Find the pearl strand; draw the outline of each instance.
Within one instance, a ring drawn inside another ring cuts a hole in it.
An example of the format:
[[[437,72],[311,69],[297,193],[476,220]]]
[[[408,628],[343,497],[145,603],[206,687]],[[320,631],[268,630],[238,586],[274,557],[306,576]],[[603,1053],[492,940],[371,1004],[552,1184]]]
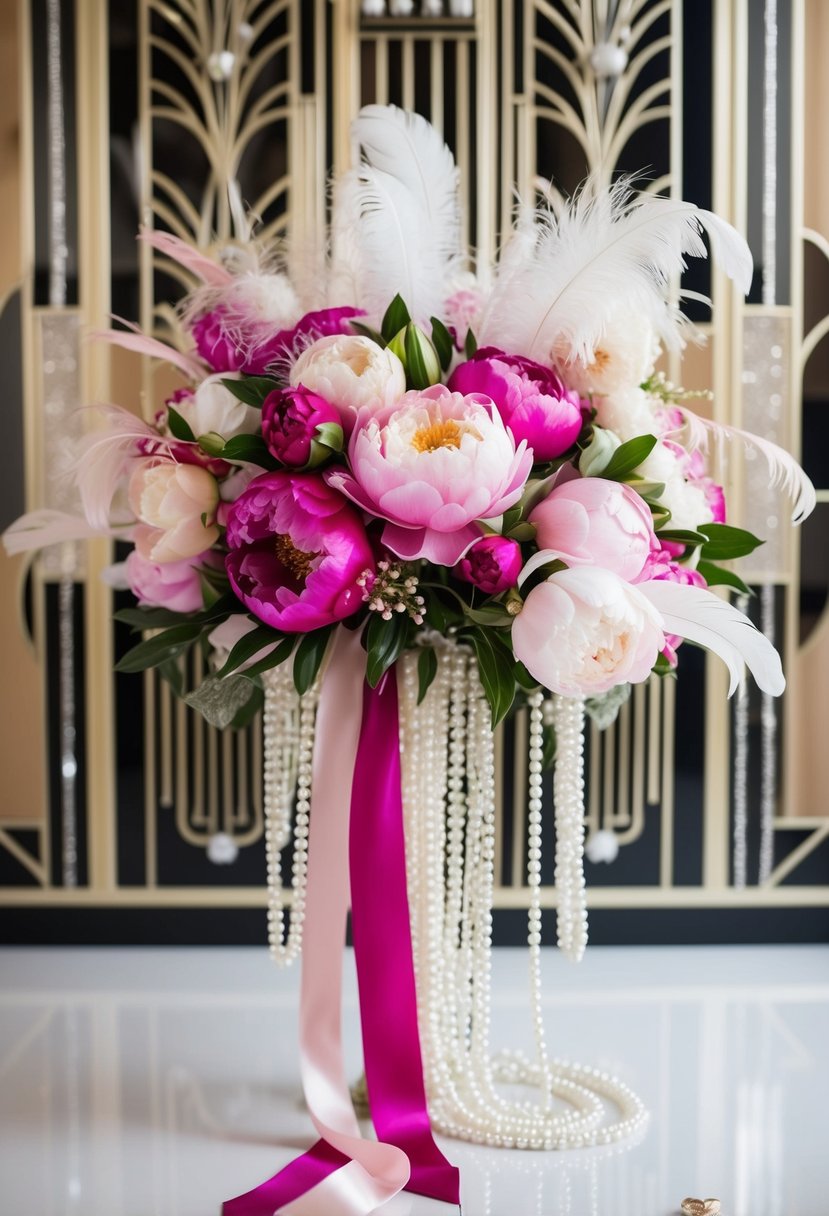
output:
[[[540,915],[542,703],[539,695],[530,701],[529,857],[530,914],[529,927],[531,1008],[537,1055],[533,1064],[516,1052],[503,1052],[494,1061],[489,1048],[495,827],[494,747],[487,704],[473,662],[458,662],[454,644],[429,642],[439,651],[438,674],[421,707],[416,705],[416,657],[404,656],[401,707],[401,755],[407,846],[407,867],[424,1072],[433,1125],[450,1136],[495,1147],[549,1149],[611,1144],[637,1134],[648,1120],[643,1104],[628,1087],[602,1071],[547,1057],[541,1010]],[[578,946],[587,929],[577,914],[585,895],[578,878],[583,832],[581,824],[581,705],[558,708],[560,727],[560,836],[570,843],[559,858],[567,902],[565,946]],[[496,1085],[524,1086],[542,1092],[542,1100],[514,1101],[497,1092]],[[465,833],[458,793],[465,788]],[[607,1123],[606,1102],[616,1107],[616,1119]],[[461,699],[465,697],[465,727],[461,719]]]
[[[583,956],[587,941],[587,916],[584,869],[584,698],[555,696],[554,700],[553,719],[556,735],[556,761],[554,773],[554,794],[556,839],[555,884],[557,896],[557,938],[560,949],[573,961],[579,961]]]
[[[263,711],[265,840],[268,892],[267,912],[270,955],[278,965],[289,965],[300,955],[304,922],[312,767],[318,687],[314,687],[301,698],[296,693],[290,671],[281,666],[264,673],[265,702]],[[285,929],[286,898],[282,881],[281,852],[292,837],[293,845],[290,922],[286,936]],[[292,802],[294,806],[293,832],[291,828]]]

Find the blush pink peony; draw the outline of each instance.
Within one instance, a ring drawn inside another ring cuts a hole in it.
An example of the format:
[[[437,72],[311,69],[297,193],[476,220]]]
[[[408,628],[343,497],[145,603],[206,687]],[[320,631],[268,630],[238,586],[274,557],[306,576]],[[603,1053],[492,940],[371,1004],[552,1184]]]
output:
[[[585,477],[571,480],[554,488],[529,516],[529,521],[536,526],[536,539],[540,548],[550,551],[569,566],[597,566],[612,571],[627,581],[636,582],[648,577],[649,558],[659,547],[654,532],[651,512],[644,500],[628,485],[597,477]]]
[[[665,642],[660,615],[639,590],[611,571],[595,567],[561,570],[531,590],[513,623],[512,638],[515,656],[546,689],[564,696],[598,695],[621,683],[638,683],[646,680]]]
[[[349,461],[352,473],[337,468],[326,473],[326,480],[367,511],[387,521],[382,542],[397,556],[406,559],[424,558],[442,565],[455,565],[482,533],[476,521],[498,517],[518,500],[532,466],[532,454],[524,442],[517,446],[490,399],[477,395],[464,396],[438,384],[422,392],[407,392],[398,406],[358,421],[349,445]]]
[[[253,479],[228,510],[226,569],[233,589],[252,614],[273,628],[286,632],[306,632],[346,618],[363,606],[362,590],[357,581],[361,574],[374,566],[373,554],[361,519],[342,496],[327,485],[317,473],[266,473]]]
[[[195,557],[214,544],[220,534],[215,519],[219,496],[215,476],[199,465],[177,463],[171,460],[150,459],[141,462],[134,471],[129,482],[129,503],[138,521],[146,526],[137,542],[144,557],[153,562],[172,562]]]

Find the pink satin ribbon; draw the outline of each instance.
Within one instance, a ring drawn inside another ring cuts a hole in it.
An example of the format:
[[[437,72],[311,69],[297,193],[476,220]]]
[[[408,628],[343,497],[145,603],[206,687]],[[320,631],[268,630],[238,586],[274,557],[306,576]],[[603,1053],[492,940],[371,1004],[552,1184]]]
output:
[[[362,722],[353,710],[364,683],[365,656],[358,635],[339,629],[321,690],[314,758],[300,1008],[301,1071],[307,1105],[320,1139],[311,1149],[259,1187],[223,1205],[224,1216],[366,1216],[405,1188],[458,1205],[459,1173],[447,1162],[432,1138],[425,1098],[418,1031],[406,884],[399,760],[397,688],[392,676],[376,691],[365,685]],[[361,1137],[344,1072],[341,1036],[342,958],[349,893],[349,835],[355,952],[361,1001],[365,1065],[372,1114],[379,1141]]]

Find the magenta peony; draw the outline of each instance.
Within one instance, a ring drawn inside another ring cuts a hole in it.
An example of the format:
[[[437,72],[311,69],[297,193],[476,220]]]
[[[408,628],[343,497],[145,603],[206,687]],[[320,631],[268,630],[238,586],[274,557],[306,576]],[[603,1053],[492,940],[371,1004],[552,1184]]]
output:
[[[524,442],[517,446],[489,399],[476,395],[464,396],[437,385],[422,392],[409,391],[398,405],[358,421],[349,445],[349,461],[353,474],[338,468],[326,472],[326,480],[366,510],[386,520],[382,542],[399,557],[411,560],[421,558],[453,567],[482,533],[476,521],[499,516],[518,501],[532,466],[532,455]]]
[[[459,365],[450,377],[449,388],[462,393],[482,393],[494,401],[504,422],[511,430],[517,442],[525,441],[532,448],[535,462],[549,461],[567,451],[575,442],[582,428],[582,413],[578,394],[566,388],[556,373],[527,358],[505,354],[493,346],[480,349],[469,361]]]
[[[531,590],[513,624],[512,639],[515,656],[544,687],[563,696],[597,695],[621,683],[638,683],[646,680],[665,642],[660,614],[639,590],[610,571],[594,567],[561,570]]]
[[[348,319],[362,314],[362,310],[349,307],[324,309],[305,314],[294,324],[281,329],[264,322],[254,314],[247,316],[238,312],[230,312],[220,305],[195,320],[191,327],[199,354],[215,372],[241,372],[251,375],[263,375],[275,364],[293,357],[307,344],[323,336],[349,333]]]
[[[612,571],[629,582],[636,582],[648,577],[650,555],[660,547],[654,534],[651,512],[642,498],[630,486],[598,477],[586,477],[568,481],[556,487],[532,512],[528,520],[536,526],[536,540],[541,549],[548,550],[569,566],[598,566]]]
[[[327,400],[303,387],[275,390],[267,396],[262,405],[261,418],[262,434],[271,453],[286,466],[299,469],[314,467],[331,455],[332,449],[341,450],[343,434],[339,413]]]
[[[362,607],[362,588],[356,583],[361,574],[374,566],[373,554],[360,517],[317,473],[266,473],[252,480],[228,510],[226,539],[229,549],[225,565],[233,589],[252,614],[271,627],[286,632],[306,632],[346,618]]]
[[[498,535],[490,535],[476,541],[455,568],[455,574],[460,578],[474,585],[489,595],[496,595],[516,585],[523,561],[520,545],[514,540]]]

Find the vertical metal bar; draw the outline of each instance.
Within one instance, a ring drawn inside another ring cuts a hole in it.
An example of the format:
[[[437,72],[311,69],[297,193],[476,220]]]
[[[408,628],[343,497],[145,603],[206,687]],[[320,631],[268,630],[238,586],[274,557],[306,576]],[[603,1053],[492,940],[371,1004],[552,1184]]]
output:
[[[673,886],[673,862],[675,795],[675,710],[676,684],[672,679],[665,679],[663,693],[663,753],[660,828],[660,885],[668,888]]]
[[[413,110],[415,106],[415,76],[414,39],[411,34],[406,34],[401,38],[402,56],[402,102],[405,109]]]
[[[108,65],[107,0],[86,0],[76,6],[78,215],[80,304],[89,329],[106,328],[110,311],[110,227]],[[112,610],[111,592],[100,576],[111,561],[111,544],[107,539],[88,543],[85,611],[86,697],[85,713],[87,738],[94,741],[95,761],[87,767],[86,779],[90,885],[98,891],[112,891],[116,888],[115,753],[114,724]],[[85,401],[109,400],[109,354],[102,344],[83,344],[82,396]]]
[[[662,730],[661,725],[661,703],[662,683],[659,677],[652,676],[648,683],[648,758],[647,803],[654,806],[660,802],[660,766]]]

